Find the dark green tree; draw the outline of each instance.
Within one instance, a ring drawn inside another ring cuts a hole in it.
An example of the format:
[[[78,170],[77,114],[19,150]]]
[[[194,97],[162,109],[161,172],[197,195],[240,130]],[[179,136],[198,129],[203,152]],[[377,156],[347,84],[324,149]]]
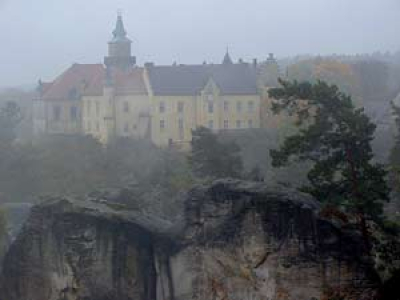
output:
[[[220,178],[227,177],[238,178],[242,177],[243,167],[241,156],[241,149],[235,142],[223,143],[219,141],[217,136],[209,129],[204,127],[200,127],[197,129],[192,131],[191,152],[189,156],[189,162],[195,175],[202,177]]]
[[[400,198],[400,107],[393,104],[392,106],[394,117],[395,118],[397,135],[396,136],[395,143],[392,149],[389,157],[390,171],[390,182],[395,194],[397,200]],[[400,208],[400,203],[397,203],[397,208]]]
[[[340,92],[336,86],[331,86],[324,82],[317,82],[316,84],[281,81],[282,87],[271,90],[270,96],[277,100],[272,109],[277,113],[285,109],[296,115],[299,131],[295,134],[286,138],[280,149],[270,151],[274,167],[280,167],[294,160],[306,160],[314,162],[308,174],[309,185],[302,189],[315,196],[318,200],[344,209],[358,218],[365,238],[367,234],[366,219],[380,220],[383,212],[383,202],[389,200],[389,189],[385,180],[386,172],[383,166],[374,162],[371,144],[376,126],[370,120],[362,108],[356,108],[350,97]]]

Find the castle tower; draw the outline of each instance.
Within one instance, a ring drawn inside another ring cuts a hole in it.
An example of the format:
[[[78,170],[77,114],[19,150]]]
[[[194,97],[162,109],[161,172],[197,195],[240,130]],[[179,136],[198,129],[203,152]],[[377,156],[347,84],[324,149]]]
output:
[[[131,55],[131,40],[127,37],[127,33],[125,30],[123,22],[122,15],[118,14],[116,26],[113,32],[113,37],[108,44],[108,56],[104,58],[104,62],[107,68],[118,68],[124,70],[126,70],[132,67],[136,64],[136,58]]]

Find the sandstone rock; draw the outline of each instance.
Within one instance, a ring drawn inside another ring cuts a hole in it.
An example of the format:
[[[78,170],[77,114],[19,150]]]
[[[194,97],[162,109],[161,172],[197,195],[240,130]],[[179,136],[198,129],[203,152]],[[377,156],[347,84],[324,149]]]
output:
[[[375,260],[365,254],[360,234],[352,228],[339,227],[319,216],[319,205],[309,196],[278,186],[230,180],[220,180],[209,186],[200,186],[187,193],[183,222],[176,224],[134,212],[106,201],[77,201],[69,199],[54,199],[34,208],[27,223],[7,254],[4,265],[0,293],[0,300],[167,300],[211,299],[220,300],[277,299],[300,300],[320,299],[328,288],[344,291],[360,299],[366,294],[374,293],[380,285],[380,278],[374,267]]]

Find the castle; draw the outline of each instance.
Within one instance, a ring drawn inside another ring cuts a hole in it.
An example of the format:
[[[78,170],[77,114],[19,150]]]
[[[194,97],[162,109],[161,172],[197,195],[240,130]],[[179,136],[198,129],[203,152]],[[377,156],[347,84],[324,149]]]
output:
[[[227,51],[221,64],[178,65],[158,66],[152,63],[147,63],[142,67],[136,65],[136,58],[131,55],[131,42],[124,27],[122,16],[118,16],[112,39],[108,42],[108,55],[104,60],[104,64],[74,64],[52,82],[39,82],[38,96],[34,101],[33,118],[35,134],[78,134],[91,135],[104,143],[108,143],[117,137],[150,138],[156,145],[163,146],[171,144],[184,145],[190,143],[192,130],[203,125],[215,131],[226,130],[238,130],[268,126],[270,116],[269,112],[270,101],[267,96],[268,85],[260,77],[260,69],[255,59],[253,63],[234,63]],[[271,55],[268,62],[278,69],[275,61]]]

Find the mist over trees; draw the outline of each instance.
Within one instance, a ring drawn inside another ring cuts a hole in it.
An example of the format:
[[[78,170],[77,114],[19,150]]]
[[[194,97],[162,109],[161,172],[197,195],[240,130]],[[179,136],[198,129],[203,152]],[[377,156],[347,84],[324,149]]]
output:
[[[380,102],[391,101],[400,90],[400,84],[398,80],[400,73],[400,67],[396,64],[373,58],[366,58],[358,59],[354,58],[326,57],[317,57],[298,61],[288,66],[286,72],[289,80],[307,81],[314,82],[321,80],[337,85],[343,92],[352,96],[355,102],[359,105],[368,105],[369,102]]]
[[[189,161],[193,171],[196,175],[201,177],[220,178],[228,177],[237,178],[241,178],[243,174],[243,165],[239,146],[234,141],[224,143],[219,141],[216,135],[209,129],[204,127],[200,127],[192,132],[193,136],[191,144],[191,152],[189,156]]]

